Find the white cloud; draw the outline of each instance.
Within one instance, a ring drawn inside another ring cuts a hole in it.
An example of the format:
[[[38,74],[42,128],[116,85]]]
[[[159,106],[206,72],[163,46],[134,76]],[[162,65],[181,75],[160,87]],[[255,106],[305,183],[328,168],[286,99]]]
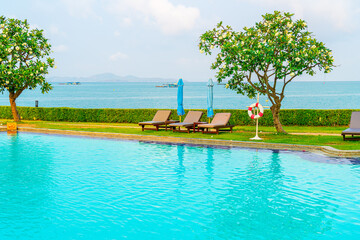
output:
[[[99,20],[103,19],[97,15],[93,9],[94,9],[94,5],[96,2],[96,0],[61,0],[61,1],[66,7],[70,15],[77,17],[84,18],[91,18],[89,17],[95,18]]]
[[[187,7],[180,5],[175,6],[166,0],[153,0],[149,2],[149,6],[150,14],[155,18],[157,23],[160,25],[162,30],[166,33],[173,34],[183,30],[188,30],[192,29],[195,24],[196,20],[200,15],[200,11],[197,8]]]
[[[122,59],[127,59],[128,57],[129,56],[121,52],[118,52],[114,54],[109,57],[110,60],[112,61],[116,61]]]
[[[55,35],[53,36],[58,36],[65,37],[66,35],[66,33],[60,30],[57,26],[51,25],[48,30],[50,34]]]
[[[65,45],[56,45],[58,46],[54,46],[53,49],[54,52],[64,52],[68,50],[68,47]]]
[[[327,20],[328,22],[323,22],[325,28],[329,22],[334,27],[339,30],[346,31],[350,31],[355,28],[357,24],[356,21],[359,22],[359,17],[357,12],[360,9],[354,8],[356,0],[290,0],[239,0],[241,1],[250,2],[258,5],[262,5],[288,11],[295,13],[297,17],[301,18],[305,18],[310,16]]]
[[[42,29],[39,25],[35,24],[30,24],[30,26],[29,26],[31,30],[34,29],[42,30],[40,29]]]
[[[124,18],[122,17],[127,14],[133,16],[139,18],[145,23],[154,24],[160,28],[163,33],[171,35],[173,34],[177,34],[183,31],[191,30],[195,26],[196,22],[200,16],[200,12],[198,8],[193,7],[189,7],[179,4],[175,5],[168,0],[110,0],[108,8],[110,12],[120,16],[124,19],[129,19],[125,21],[131,21],[130,17]]]
[[[122,20],[122,24],[126,26],[130,26],[132,23],[132,22],[131,18],[127,17]]]
[[[193,65],[197,64],[201,63],[200,59],[196,58],[180,57],[182,58],[178,58],[176,61],[177,64],[188,66],[195,66]]]

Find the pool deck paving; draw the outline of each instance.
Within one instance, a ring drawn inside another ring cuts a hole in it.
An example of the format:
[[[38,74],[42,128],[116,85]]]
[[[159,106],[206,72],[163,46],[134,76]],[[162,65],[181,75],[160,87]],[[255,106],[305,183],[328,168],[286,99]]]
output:
[[[270,143],[246,141],[224,140],[196,138],[174,137],[162,136],[133,134],[115,133],[94,132],[50,129],[26,127],[19,127],[17,131],[24,132],[30,132],[48,134],[68,135],[90,137],[119,139],[143,141],[163,143],[188,144],[197,145],[220,146],[241,147],[245,148],[264,149],[289,150],[296,151],[305,151],[323,154],[334,157],[360,157],[360,150],[339,150],[329,146],[300,145],[296,144]],[[0,131],[6,131],[6,127],[1,125]]]

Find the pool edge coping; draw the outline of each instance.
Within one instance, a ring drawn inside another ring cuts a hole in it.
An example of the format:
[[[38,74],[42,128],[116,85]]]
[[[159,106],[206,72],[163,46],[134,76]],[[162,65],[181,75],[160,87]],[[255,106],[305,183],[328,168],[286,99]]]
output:
[[[122,139],[131,140],[145,141],[175,143],[193,144],[215,146],[228,146],[250,148],[272,149],[283,150],[304,151],[324,154],[333,157],[360,157],[360,150],[339,150],[329,146],[319,146],[276,143],[255,142],[227,140],[211,139],[176,137],[131,134],[117,133],[94,132],[82,131],[64,130],[40,128],[23,127],[19,127],[18,131],[28,132],[43,133],[47,134],[70,135],[104,138]],[[0,131],[6,131],[6,129],[1,128]]]

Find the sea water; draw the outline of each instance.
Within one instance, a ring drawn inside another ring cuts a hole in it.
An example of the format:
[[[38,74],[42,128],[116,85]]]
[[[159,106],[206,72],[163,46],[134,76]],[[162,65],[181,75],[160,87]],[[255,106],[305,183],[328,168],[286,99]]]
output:
[[[54,89],[46,94],[41,94],[40,90],[38,89],[32,91],[28,90],[24,91],[17,100],[17,106],[34,106],[36,99],[41,107],[62,107],[85,108],[144,108],[173,109],[177,109],[177,88],[161,88],[156,86],[162,84],[153,82],[139,83],[124,83],[81,83],[81,85],[61,85],[58,83],[52,83]],[[288,85],[285,91],[285,97],[282,103],[282,109],[360,109],[360,82],[347,82],[293,82]],[[256,100],[237,94],[233,91],[215,83],[214,88],[214,109],[245,109]],[[185,82],[184,89],[184,109],[206,109],[208,88],[206,82]],[[0,96],[0,105],[7,106],[9,105],[8,93],[5,93]],[[265,96],[261,96],[260,101],[263,106],[272,106]]]

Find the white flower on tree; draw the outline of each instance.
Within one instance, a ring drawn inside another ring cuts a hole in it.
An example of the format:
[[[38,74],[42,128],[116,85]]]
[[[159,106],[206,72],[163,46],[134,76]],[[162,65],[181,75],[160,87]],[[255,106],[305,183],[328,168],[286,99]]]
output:
[[[240,94],[245,94],[249,97],[254,97],[257,92],[267,95],[267,97],[272,104],[271,109],[274,121],[274,125],[278,132],[285,132],[280,121],[279,117],[282,100],[284,99],[286,86],[296,77],[305,74],[314,75],[316,66],[321,70],[325,70],[326,73],[332,70],[334,60],[331,54],[331,50],[325,47],[325,44],[316,40],[310,32],[305,29],[306,25],[305,21],[292,19],[293,14],[275,11],[273,14],[267,14],[263,15],[263,21],[256,23],[254,27],[244,27],[242,31],[238,32],[234,31],[230,26],[223,26],[221,21],[213,30],[210,30],[201,35],[199,47],[201,52],[208,54],[212,53],[213,46],[217,47],[220,51],[217,55],[215,62],[211,66],[212,69],[217,70],[216,76],[218,81],[228,80],[228,87]],[[279,92],[278,87],[281,83],[282,87]],[[271,31],[268,29],[271,24]]]
[[[34,89],[39,85],[43,94],[52,89],[51,85],[45,81],[45,76],[48,72],[48,68],[54,67],[54,59],[50,58],[51,46],[43,35],[43,30],[31,29],[27,20],[22,21],[22,20],[7,18],[3,16],[0,16],[0,25],[3,30],[3,34],[0,37],[0,52],[3,60],[0,66],[0,92],[8,91],[12,113],[15,121],[19,121],[21,119],[16,108],[16,100],[25,89]],[[34,77],[33,71],[41,73],[35,76]],[[4,32],[6,28],[6,33]]]

